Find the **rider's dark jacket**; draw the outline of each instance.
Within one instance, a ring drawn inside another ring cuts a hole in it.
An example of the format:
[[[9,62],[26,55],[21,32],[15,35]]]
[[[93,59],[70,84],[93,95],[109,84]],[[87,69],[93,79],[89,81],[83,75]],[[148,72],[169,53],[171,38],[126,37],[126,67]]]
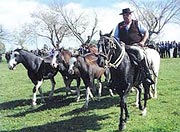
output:
[[[134,20],[133,19],[129,29],[127,31],[126,28],[126,24],[125,26],[124,21],[119,23],[118,25],[119,33],[119,37],[120,41],[122,41],[127,45],[131,45],[135,43],[139,43],[143,38],[139,30],[138,25],[138,21]]]

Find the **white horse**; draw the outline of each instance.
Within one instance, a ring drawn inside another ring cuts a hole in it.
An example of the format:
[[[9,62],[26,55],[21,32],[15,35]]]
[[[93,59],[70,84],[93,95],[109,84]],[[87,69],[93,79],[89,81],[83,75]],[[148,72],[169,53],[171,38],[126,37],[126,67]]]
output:
[[[152,98],[157,98],[157,87],[158,77],[160,65],[160,57],[159,53],[155,50],[150,48],[149,48],[145,49],[145,50],[147,57],[147,58],[149,65],[151,73],[152,71],[151,75],[152,73],[152,78],[155,84],[151,85],[152,90],[151,91],[150,93]]]
[[[157,89],[158,77],[160,65],[160,56],[158,52],[154,49],[149,48],[145,48],[145,52],[149,66],[153,81],[154,81],[154,84],[151,85],[150,90],[150,97],[153,98],[157,98]],[[136,88],[136,103],[135,103],[138,108],[138,100],[139,92]]]

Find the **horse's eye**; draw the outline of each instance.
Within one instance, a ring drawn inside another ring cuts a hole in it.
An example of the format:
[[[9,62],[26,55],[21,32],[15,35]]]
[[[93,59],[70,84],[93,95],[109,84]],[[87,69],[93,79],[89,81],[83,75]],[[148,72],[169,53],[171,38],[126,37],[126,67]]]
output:
[[[14,57],[17,57],[17,54],[14,54]]]

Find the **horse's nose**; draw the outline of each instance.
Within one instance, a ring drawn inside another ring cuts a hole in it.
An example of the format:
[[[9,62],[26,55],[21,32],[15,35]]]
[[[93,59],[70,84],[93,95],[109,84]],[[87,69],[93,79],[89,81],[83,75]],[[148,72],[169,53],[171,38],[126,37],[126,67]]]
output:
[[[55,63],[51,63],[51,65],[53,68],[57,68],[57,65]]]
[[[74,74],[74,70],[70,69],[68,71],[69,74],[73,75]]]
[[[10,65],[7,67],[11,70],[13,70],[13,66]]]

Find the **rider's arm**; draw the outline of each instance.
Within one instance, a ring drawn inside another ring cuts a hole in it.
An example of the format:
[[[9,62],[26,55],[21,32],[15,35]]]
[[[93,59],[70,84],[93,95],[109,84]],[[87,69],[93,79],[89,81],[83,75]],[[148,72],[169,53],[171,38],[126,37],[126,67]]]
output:
[[[119,32],[118,25],[117,25],[114,33],[114,37],[118,40],[119,40]]]
[[[148,32],[147,28],[144,27],[141,22],[138,21],[138,27],[141,34],[142,34],[143,38],[140,43],[140,47],[141,45],[143,47],[145,43],[149,36],[149,32]]]

